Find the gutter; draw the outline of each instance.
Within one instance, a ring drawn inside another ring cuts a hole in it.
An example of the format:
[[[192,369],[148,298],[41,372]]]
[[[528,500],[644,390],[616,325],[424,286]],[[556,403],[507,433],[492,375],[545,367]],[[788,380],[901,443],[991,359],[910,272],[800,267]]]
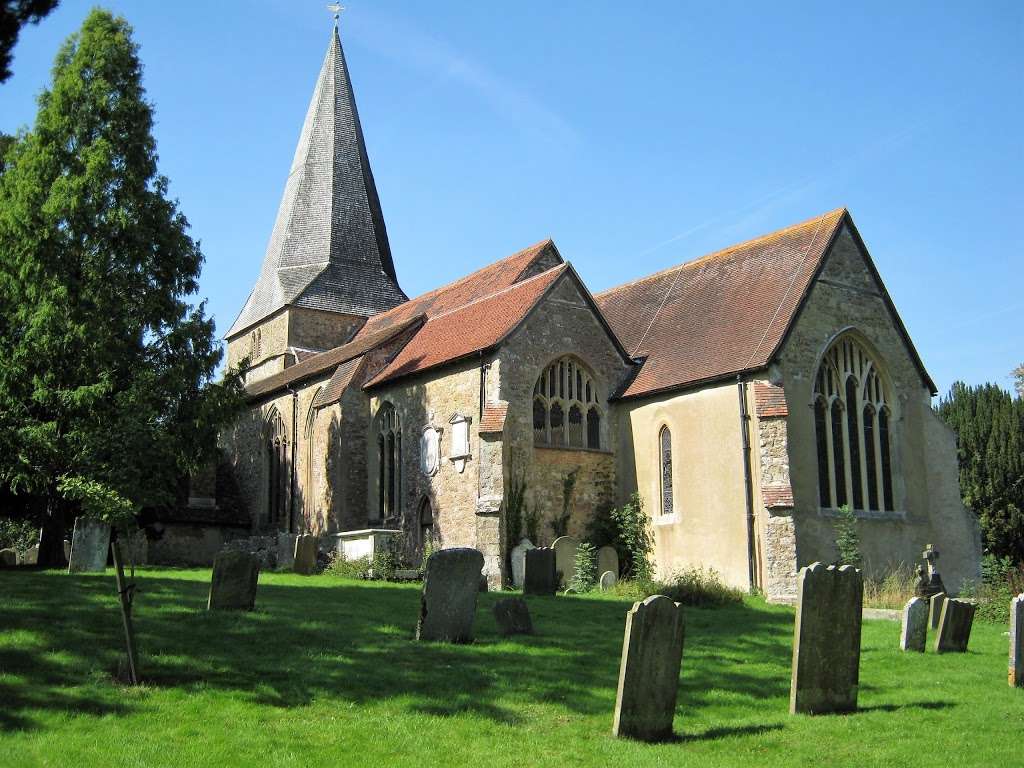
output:
[[[752,478],[750,466],[750,456],[751,452],[749,434],[750,415],[747,408],[746,395],[746,385],[741,375],[737,375],[736,379],[739,404],[740,428],[742,449],[741,454],[744,473],[745,505],[747,541],[748,574],[751,591],[757,587],[756,579],[754,527],[753,493]]]

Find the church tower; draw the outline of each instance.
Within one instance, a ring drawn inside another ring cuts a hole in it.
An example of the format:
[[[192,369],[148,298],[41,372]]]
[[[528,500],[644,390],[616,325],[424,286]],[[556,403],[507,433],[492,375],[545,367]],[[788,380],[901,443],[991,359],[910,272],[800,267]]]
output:
[[[303,358],[346,342],[369,317],[408,300],[398,283],[340,38],[335,26],[308,110],[257,282],[228,333],[228,366],[235,366],[248,355],[251,363],[250,382],[277,372]]]

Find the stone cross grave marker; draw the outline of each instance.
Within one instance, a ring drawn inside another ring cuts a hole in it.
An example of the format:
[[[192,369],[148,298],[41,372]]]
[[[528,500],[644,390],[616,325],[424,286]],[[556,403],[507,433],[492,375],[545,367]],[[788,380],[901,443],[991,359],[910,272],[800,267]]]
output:
[[[512,597],[499,600],[494,604],[493,609],[499,632],[503,636],[508,636],[522,634],[533,634],[532,622],[527,603],[522,598]]]
[[[608,570],[601,574],[599,582],[601,591],[607,591],[613,588],[617,582],[617,577],[615,572]]]
[[[1010,687],[1024,687],[1024,592],[1011,600],[1010,611],[1009,652],[1009,668],[1008,679]]]
[[[416,639],[422,641],[436,641],[456,643],[469,643],[473,641],[473,628],[481,575],[484,563],[483,555],[474,548],[452,548],[437,551],[427,560],[421,597],[421,606],[416,632]]]
[[[573,581],[575,574],[575,556],[579,541],[573,536],[563,536],[556,539],[552,545],[555,555],[555,566],[559,576],[559,586],[566,587]]]
[[[938,629],[942,609],[944,602],[948,599],[945,592],[940,592],[929,597],[929,623],[930,629],[934,631]]]
[[[664,595],[655,595],[635,604],[627,613],[613,723],[614,736],[649,741],[659,741],[671,738],[676,705],[684,639],[684,620],[682,607]]]
[[[936,564],[941,554],[929,543],[921,555],[927,565],[926,573],[918,568],[919,581],[915,588],[915,594],[920,597],[927,598],[946,591]]]
[[[836,567],[815,563],[800,570],[798,578],[798,593],[793,652],[790,707],[791,714],[817,714],[855,711],[857,706],[861,636],[863,584],[861,572],[851,566]]]
[[[523,592],[527,595],[538,595],[547,596],[554,595],[558,587],[555,556],[554,549],[543,547],[529,550],[525,553],[524,570],[524,581]]]
[[[518,588],[522,588],[524,583],[524,579],[526,551],[536,548],[528,538],[523,538],[517,546],[513,548],[510,555],[513,585]]]
[[[315,573],[317,564],[318,542],[317,536],[310,534],[304,534],[296,537],[294,547],[293,570],[296,574],[311,575]]]
[[[105,570],[110,543],[111,531],[109,524],[99,520],[83,517],[78,517],[75,522],[68,569],[68,573],[101,572]]]
[[[604,546],[599,549],[597,553],[597,573],[602,574],[609,571],[613,572],[616,578],[619,576],[619,560],[616,550],[610,546]]]
[[[214,560],[208,604],[208,610],[252,610],[254,606],[260,569],[259,560],[255,555],[237,551],[225,551],[217,554]]]
[[[900,640],[900,649],[904,651],[912,651],[925,652],[929,616],[928,618],[929,605],[927,601],[919,597],[914,597],[907,602],[904,608],[902,616],[902,628]]]
[[[947,599],[943,605],[938,631],[935,642],[934,650],[938,653],[949,652],[966,652],[976,609],[976,605],[965,600],[953,599]]]

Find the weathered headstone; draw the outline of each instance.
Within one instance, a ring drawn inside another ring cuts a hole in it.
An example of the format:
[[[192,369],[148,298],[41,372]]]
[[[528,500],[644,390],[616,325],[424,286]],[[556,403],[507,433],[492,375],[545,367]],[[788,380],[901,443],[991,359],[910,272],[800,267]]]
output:
[[[525,553],[524,579],[523,592],[527,595],[542,595],[546,596],[555,595],[558,585],[554,551],[550,548],[543,547],[529,550]]]
[[[255,555],[237,551],[226,551],[215,555],[207,610],[235,609],[244,610],[252,610],[254,606],[259,574],[259,560]]]
[[[486,574],[481,573],[478,582],[478,592],[483,593],[488,592],[489,588],[488,580]]]
[[[619,561],[617,552],[612,546],[604,546],[599,549],[597,553],[597,573],[602,574],[609,571],[613,573],[617,579],[619,572]]]
[[[105,570],[110,543],[111,529],[109,524],[100,520],[84,517],[78,517],[75,522],[68,569],[68,573],[101,572]]]
[[[23,556],[22,562],[27,565],[36,565],[38,561],[39,548],[37,544],[27,549]]]
[[[555,566],[559,576],[559,585],[564,587],[569,585],[575,577],[575,555],[579,543],[576,537],[568,536],[557,537],[551,546],[555,554]]]
[[[523,538],[518,545],[513,548],[510,555],[513,585],[518,588],[522,588],[524,581],[525,563],[526,551],[536,548],[529,539]]]
[[[18,565],[18,558],[17,551],[12,548],[6,548],[4,549],[0,549],[0,566],[11,567]]]
[[[483,555],[474,548],[453,548],[440,550],[432,554],[427,562],[422,590],[420,613],[416,631],[416,640],[468,643],[473,641],[473,628],[481,573],[484,565]]]
[[[500,600],[495,603],[493,609],[499,632],[503,636],[508,636],[520,634],[533,634],[532,622],[527,603],[521,598],[512,597]]]
[[[851,566],[836,567],[815,563],[799,571],[797,609],[794,633],[790,710],[792,714],[815,714],[855,711],[857,705],[861,635],[863,584],[861,572]]]
[[[311,575],[315,573],[317,564],[318,540],[317,536],[310,534],[305,534],[296,536],[294,547],[293,570],[296,574]]]
[[[64,557],[66,561],[70,561],[71,543],[68,539],[64,539],[63,545],[64,553]]]
[[[647,741],[658,741],[670,738],[676,704],[684,638],[683,608],[664,595],[655,595],[634,604],[627,616],[621,659],[613,726],[613,735]]]
[[[977,606],[964,600],[954,599],[947,599],[943,605],[939,626],[934,648],[936,653],[949,652],[966,652]]]
[[[267,567],[276,567],[277,570],[287,571],[292,569],[294,565],[294,558],[297,535],[285,532],[279,532],[277,536],[276,546],[273,559],[268,557]]]
[[[617,582],[617,577],[615,572],[609,570],[603,572],[600,577],[600,589],[603,591],[607,591],[613,588]]]
[[[1009,670],[1008,679],[1010,687],[1024,687],[1024,592],[1011,600],[1010,611],[1009,652]]]
[[[928,615],[929,605],[927,601],[918,597],[914,597],[907,602],[902,614],[902,628],[900,640],[900,649],[904,651],[913,651],[924,652],[926,644],[928,623]]]
[[[945,592],[940,592],[929,597],[929,623],[930,629],[934,631],[938,629],[942,609],[944,602],[948,599]]]

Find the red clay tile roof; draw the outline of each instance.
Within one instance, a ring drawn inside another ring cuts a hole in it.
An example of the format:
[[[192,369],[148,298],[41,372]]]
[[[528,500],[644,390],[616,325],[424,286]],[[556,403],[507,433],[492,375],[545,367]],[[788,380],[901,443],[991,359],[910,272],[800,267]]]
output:
[[[784,389],[780,387],[761,382],[755,382],[754,389],[756,413],[759,418],[774,417],[788,417],[788,407],[786,403]]]
[[[509,404],[504,402],[485,404],[479,426],[479,432],[484,434],[491,433],[498,433],[503,432]]]
[[[631,283],[603,292],[595,297],[611,327],[632,356],[646,358],[642,368],[620,396],[627,397],[650,394],[763,368],[771,359],[789,327],[827,249],[847,216],[846,209],[839,209],[810,220],[737,245]]]
[[[364,359],[364,356],[359,356],[343,363],[335,370],[326,386],[318,393],[312,404],[312,408],[320,408],[338,401],[352,381]]]
[[[249,384],[245,387],[246,395],[250,401],[324,374],[340,364],[353,359],[375,348],[411,326],[422,323],[424,319],[422,315],[415,315],[396,324],[391,324],[370,334],[360,334],[352,341],[297,363],[277,373]]]
[[[792,508],[794,505],[793,493],[790,485],[786,485],[766,486],[761,489],[762,500],[765,508]]]
[[[431,315],[413,338],[383,370],[366,383],[367,387],[441,365],[490,348],[497,344],[519,325],[526,315],[560,276],[570,268],[563,263],[546,271],[442,314]]]
[[[421,314],[432,317],[446,313],[507,288],[529,275],[533,266],[545,256],[552,264],[559,264],[563,261],[551,239],[547,239],[480,269],[454,282],[414,298],[388,311],[372,316],[358,333],[356,339],[397,322],[403,322],[414,316]]]

